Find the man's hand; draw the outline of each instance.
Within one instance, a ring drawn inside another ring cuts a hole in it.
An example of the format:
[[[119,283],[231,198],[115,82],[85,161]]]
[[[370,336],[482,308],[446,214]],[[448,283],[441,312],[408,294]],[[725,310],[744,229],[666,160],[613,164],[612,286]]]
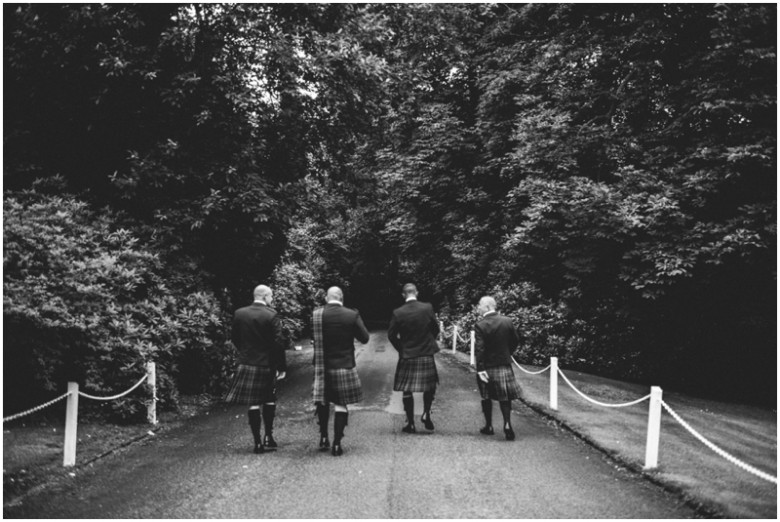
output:
[[[277,380],[281,380],[285,378],[286,376],[286,372],[282,371],[277,371],[276,374],[276,378]]]
[[[480,371],[479,373],[478,371],[478,377],[484,382],[486,383],[490,380],[486,371]]]

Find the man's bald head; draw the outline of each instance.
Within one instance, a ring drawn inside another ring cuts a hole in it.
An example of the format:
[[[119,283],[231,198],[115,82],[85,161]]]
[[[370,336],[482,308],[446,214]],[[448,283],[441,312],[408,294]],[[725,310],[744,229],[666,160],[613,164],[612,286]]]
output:
[[[265,285],[258,285],[254,290],[253,294],[255,301],[262,301],[269,305],[272,300],[272,292],[271,288]]]
[[[478,306],[478,310],[483,314],[492,311],[496,311],[496,302],[494,298],[490,296],[483,296],[480,300]]]
[[[334,287],[329,288],[327,292],[326,299],[328,301],[336,300],[343,303],[343,294],[342,290],[338,287],[334,286]]]

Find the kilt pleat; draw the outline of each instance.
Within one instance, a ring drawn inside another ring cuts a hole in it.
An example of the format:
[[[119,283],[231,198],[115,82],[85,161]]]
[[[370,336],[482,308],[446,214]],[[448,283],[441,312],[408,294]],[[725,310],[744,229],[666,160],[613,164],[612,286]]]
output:
[[[511,366],[499,366],[485,369],[489,379],[488,383],[483,382],[477,375],[477,381],[482,399],[489,399],[499,401],[513,400],[521,397],[522,390],[516,379]]]
[[[356,368],[336,368],[325,370],[325,398],[327,402],[331,402],[335,404],[346,405],[361,402],[363,398],[361,382]]]
[[[224,401],[229,403],[251,405],[257,405],[270,402],[275,402],[276,398],[275,389],[275,372],[270,368],[245,365],[239,365],[230,388],[225,397]]]
[[[399,359],[396,370],[393,389],[395,391],[410,392],[423,392],[435,390],[439,380],[434,358],[431,354],[431,356],[423,356],[407,359]]]

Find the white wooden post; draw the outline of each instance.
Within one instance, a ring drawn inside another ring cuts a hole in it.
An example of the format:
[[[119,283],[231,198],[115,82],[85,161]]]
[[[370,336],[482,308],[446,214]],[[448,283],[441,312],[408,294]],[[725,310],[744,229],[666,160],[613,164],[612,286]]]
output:
[[[439,321],[439,327],[440,331],[439,334],[439,338],[442,339],[444,338],[444,325],[443,321]]]
[[[68,382],[68,389],[69,394],[67,398],[65,427],[64,450],[63,466],[66,467],[74,466],[76,461],[77,426],[78,422],[78,407],[79,387],[77,382]]]
[[[550,374],[550,408],[554,410],[558,410],[558,357],[551,357]]]
[[[156,367],[154,362],[148,362],[146,366],[147,372],[147,384],[149,387],[152,397],[147,406],[147,419],[150,424],[155,425],[158,423],[156,415],[157,388],[156,385]]]
[[[470,336],[470,364],[473,368],[474,367],[476,363],[475,358],[475,331],[471,329]]]
[[[658,464],[662,407],[661,403],[662,399],[662,388],[653,386],[651,389],[648,422],[647,444],[646,446],[645,469],[652,469],[657,468]]]
[[[452,348],[452,352],[454,353],[456,352],[457,344],[457,332],[458,328],[457,325],[453,325],[453,333]]]

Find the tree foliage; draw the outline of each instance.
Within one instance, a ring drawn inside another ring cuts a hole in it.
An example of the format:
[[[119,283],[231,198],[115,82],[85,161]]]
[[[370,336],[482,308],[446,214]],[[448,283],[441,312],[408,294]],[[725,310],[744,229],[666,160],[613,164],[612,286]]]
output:
[[[6,404],[16,407],[33,405],[55,392],[62,392],[66,381],[77,381],[92,395],[106,396],[124,392],[146,373],[145,362],[158,362],[158,393],[162,407],[174,407],[180,388],[191,391],[219,391],[228,361],[225,336],[225,320],[215,296],[205,290],[184,295],[167,286],[165,269],[159,257],[138,241],[129,230],[117,227],[110,214],[90,212],[86,203],[67,195],[48,196],[29,191],[5,195],[3,228],[4,246],[3,272],[4,356],[5,360],[4,393]],[[145,412],[142,393],[138,392],[110,403],[109,407],[123,419]]]
[[[448,14],[438,18],[437,46],[427,47],[432,31],[414,32],[424,50],[411,63],[430,74],[418,81],[413,110],[387,114],[385,147],[377,151],[379,179],[396,205],[389,213],[383,233],[396,247],[407,270],[399,279],[421,280],[436,291],[439,302],[467,312],[482,293],[510,294],[518,284],[535,287],[547,304],[548,336],[530,336],[523,353],[547,353],[557,344],[557,354],[600,371],[705,390],[717,379],[737,378],[746,397],[766,397],[774,366],[776,228],[775,41],[776,10],[773,6],[607,5],[561,5],[429,7]],[[767,374],[751,383],[749,357],[767,361]],[[522,302],[509,298],[505,311],[519,318],[531,311]],[[558,334],[569,338],[560,343],[547,342]],[[735,371],[734,356],[745,362]]]
[[[337,283],[368,318],[386,322],[403,283],[412,280],[445,316],[466,321],[480,295],[493,292],[528,335],[520,355],[532,362],[555,353],[568,363],[618,376],[712,391],[721,379],[737,381],[745,398],[766,399],[776,359],[776,5],[748,4],[376,4],[4,5],[6,102],[4,175],[7,189],[27,189],[34,179],[61,175],[68,189],[95,208],[110,206],[116,219],[153,251],[185,296],[208,284],[227,312],[245,303],[256,283],[272,281],[290,335],[303,331],[323,288]],[[750,357],[766,372],[751,379]]]

